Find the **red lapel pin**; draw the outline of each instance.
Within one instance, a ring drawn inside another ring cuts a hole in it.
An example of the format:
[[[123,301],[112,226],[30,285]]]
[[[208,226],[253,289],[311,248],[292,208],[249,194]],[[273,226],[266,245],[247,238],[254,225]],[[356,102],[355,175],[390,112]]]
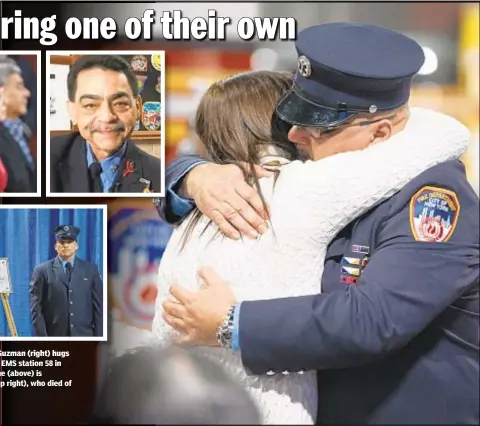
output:
[[[122,173],[123,177],[125,177],[134,172],[134,165],[133,161],[129,160],[125,162],[125,167]]]

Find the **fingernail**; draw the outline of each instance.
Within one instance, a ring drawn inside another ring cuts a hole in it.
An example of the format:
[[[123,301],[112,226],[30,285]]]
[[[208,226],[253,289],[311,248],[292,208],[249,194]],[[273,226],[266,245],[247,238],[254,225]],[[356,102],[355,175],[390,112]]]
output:
[[[240,233],[236,232],[232,234],[232,238],[236,240],[240,239],[241,236]]]
[[[259,226],[259,232],[262,234],[266,233],[268,229],[268,227],[264,224],[263,224]]]
[[[251,239],[256,239],[258,237],[258,233],[254,231],[250,231],[249,230],[248,235]]]

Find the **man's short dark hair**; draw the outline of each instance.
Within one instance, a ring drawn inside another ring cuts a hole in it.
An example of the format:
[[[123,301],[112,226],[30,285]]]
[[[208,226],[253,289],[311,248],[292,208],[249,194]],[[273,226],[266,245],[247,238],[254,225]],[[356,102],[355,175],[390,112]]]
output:
[[[81,71],[98,68],[105,70],[109,70],[122,73],[126,76],[130,87],[133,93],[134,97],[138,97],[138,87],[135,75],[131,69],[129,64],[123,57],[116,55],[83,55],[72,65],[68,74],[67,81],[68,96],[70,101],[74,101],[77,88],[77,79],[78,75]]]
[[[178,348],[165,348],[155,345],[138,347],[113,360],[101,390],[98,395],[90,424],[259,424],[260,419],[258,409],[245,388],[225,371],[219,364],[196,353]]]

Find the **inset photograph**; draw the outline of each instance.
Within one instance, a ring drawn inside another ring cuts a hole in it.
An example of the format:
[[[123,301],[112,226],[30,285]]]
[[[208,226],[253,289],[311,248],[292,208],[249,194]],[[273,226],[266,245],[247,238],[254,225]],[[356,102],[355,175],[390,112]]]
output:
[[[84,52],[47,52],[47,74],[46,87],[50,97],[50,110],[47,128],[47,196],[148,197],[164,196],[164,114],[162,110],[165,96],[164,52],[100,51]]]
[[[0,197],[32,197],[41,196],[41,160],[40,149],[37,157],[37,146],[41,133],[41,104],[38,92],[41,86],[41,51],[4,51],[0,50]]]
[[[0,206],[0,293],[4,310],[0,314],[0,340],[107,341],[107,252],[107,207],[102,205],[56,206],[31,205]]]

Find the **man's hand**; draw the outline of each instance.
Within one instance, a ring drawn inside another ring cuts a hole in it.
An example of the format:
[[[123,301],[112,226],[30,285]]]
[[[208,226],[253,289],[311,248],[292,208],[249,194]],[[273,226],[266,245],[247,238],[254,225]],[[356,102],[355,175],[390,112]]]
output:
[[[187,198],[193,199],[201,212],[215,223],[224,234],[233,239],[239,239],[242,234],[254,239],[260,234],[266,233],[268,227],[267,220],[268,216],[258,192],[245,182],[242,171],[236,165],[219,165],[211,163],[195,166],[185,177],[182,187],[183,195]],[[273,174],[259,166],[254,166],[259,177],[268,177]]]
[[[179,343],[185,343],[202,346],[219,346],[216,336],[217,327],[222,324],[231,306],[237,302],[232,290],[211,268],[204,268],[199,271],[199,275],[205,282],[205,286],[198,292],[194,293],[181,288],[177,285],[173,285],[170,289],[170,292],[177,301],[168,300],[163,303],[164,312],[163,317],[168,324],[182,334]]]

